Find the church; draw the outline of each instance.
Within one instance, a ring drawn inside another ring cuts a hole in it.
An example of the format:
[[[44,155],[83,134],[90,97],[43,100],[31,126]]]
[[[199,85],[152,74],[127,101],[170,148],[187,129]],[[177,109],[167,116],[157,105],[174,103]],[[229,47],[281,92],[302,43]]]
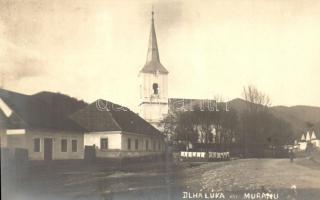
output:
[[[159,54],[154,22],[154,13],[152,10],[151,28],[148,49],[146,62],[144,66],[140,71],[138,76],[139,80],[140,93],[139,108],[139,115],[155,127],[159,127],[159,122],[167,115],[168,111],[168,70],[161,64]]]
[[[191,109],[195,106],[202,107],[206,106],[210,110],[218,110],[216,101],[211,99],[196,99],[168,98],[168,78],[169,72],[162,64],[160,60],[159,52],[155,28],[154,12],[152,11],[151,25],[146,62],[142,69],[140,70],[138,75],[139,83],[140,96],[139,103],[139,115],[144,119],[155,127],[161,130],[160,122],[166,117],[168,113],[174,109],[182,110],[183,109]]]

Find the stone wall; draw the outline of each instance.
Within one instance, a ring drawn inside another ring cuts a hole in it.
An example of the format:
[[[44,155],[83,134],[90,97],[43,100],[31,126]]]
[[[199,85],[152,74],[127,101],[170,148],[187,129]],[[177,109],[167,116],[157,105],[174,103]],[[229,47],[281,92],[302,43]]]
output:
[[[159,156],[163,154],[163,152],[156,152],[148,151],[150,152],[140,151],[128,151],[112,150],[100,151],[102,150],[98,151],[96,151],[96,154],[97,158],[129,158],[142,157],[155,156]]]

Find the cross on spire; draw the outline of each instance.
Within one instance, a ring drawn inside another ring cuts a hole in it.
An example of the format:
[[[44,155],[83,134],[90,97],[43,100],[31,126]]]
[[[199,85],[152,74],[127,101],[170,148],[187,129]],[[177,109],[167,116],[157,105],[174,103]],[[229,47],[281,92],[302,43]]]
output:
[[[152,5],[152,20],[154,20],[154,7]]]

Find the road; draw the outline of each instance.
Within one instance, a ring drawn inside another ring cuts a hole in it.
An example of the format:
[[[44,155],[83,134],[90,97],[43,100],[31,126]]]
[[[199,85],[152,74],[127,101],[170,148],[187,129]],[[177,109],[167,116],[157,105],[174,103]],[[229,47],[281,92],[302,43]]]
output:
[[[288,159],[246,159],[242,160],[232,161],[228,164],[222,165],[219,163],[211,163],[202,165],[196,168],[190,168],[185,170],[186,180],[184,183],[188,189],[194,192],[199,191],[220,191],[233,193],[237,194],[238,198],[243,198],[244,193],[248,192],[253,194],[260,193],[275,193],[280,195],[279,199],[320,199],[320,165],[315,165],[306,159],[290,163]],[[306,163],[306,166],[301,165],[300,163]]]
[[[300,159],[290,163],[288,159],[243,159],[223,162],[199,163],[138,163],[111,169],[107,169],[105,165],[101,165],[88,168],[62,167],[58,169],[51,167],[45,170],[35,169],[20,181],[18,185],[10,187],[10,191],[14,194],[12,199],[78,199],[137,199],[141,200],[164,199],[205,199],[205,195],[213,195],[211,199],[268,199],[266,198],[257,198],[264,194],[273,194],[277,199],[304,200],[320,200],[320,165],[312,163],[309,159]]]

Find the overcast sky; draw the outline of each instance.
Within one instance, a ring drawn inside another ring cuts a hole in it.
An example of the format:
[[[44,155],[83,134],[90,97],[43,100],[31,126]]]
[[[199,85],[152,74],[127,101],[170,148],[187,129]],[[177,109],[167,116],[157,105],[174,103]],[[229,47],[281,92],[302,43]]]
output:
[[[40,0],[36,1],[0,0],[0,68],[4,78],[4,88],[28,94],[32,94],[43,90],[63,93],[90,102],[100,98],[116,102],[135,109],[139,96],[137,78],[138,73],[145,63],[150,26],[150,12],[153,4],[155,12],[155,23],[161,62],[169,71],[169,96],[184,98],[210,98],[219,95],[228,100],[241,96],[243,85],[253,84],[270,96],[273,105],[296,105],[300,104],[320,106],[320,1],[286,0],[264,0],[176,1],[155,1],[129,0],[125,1],[91,0],[84,1],[76,0]]]

